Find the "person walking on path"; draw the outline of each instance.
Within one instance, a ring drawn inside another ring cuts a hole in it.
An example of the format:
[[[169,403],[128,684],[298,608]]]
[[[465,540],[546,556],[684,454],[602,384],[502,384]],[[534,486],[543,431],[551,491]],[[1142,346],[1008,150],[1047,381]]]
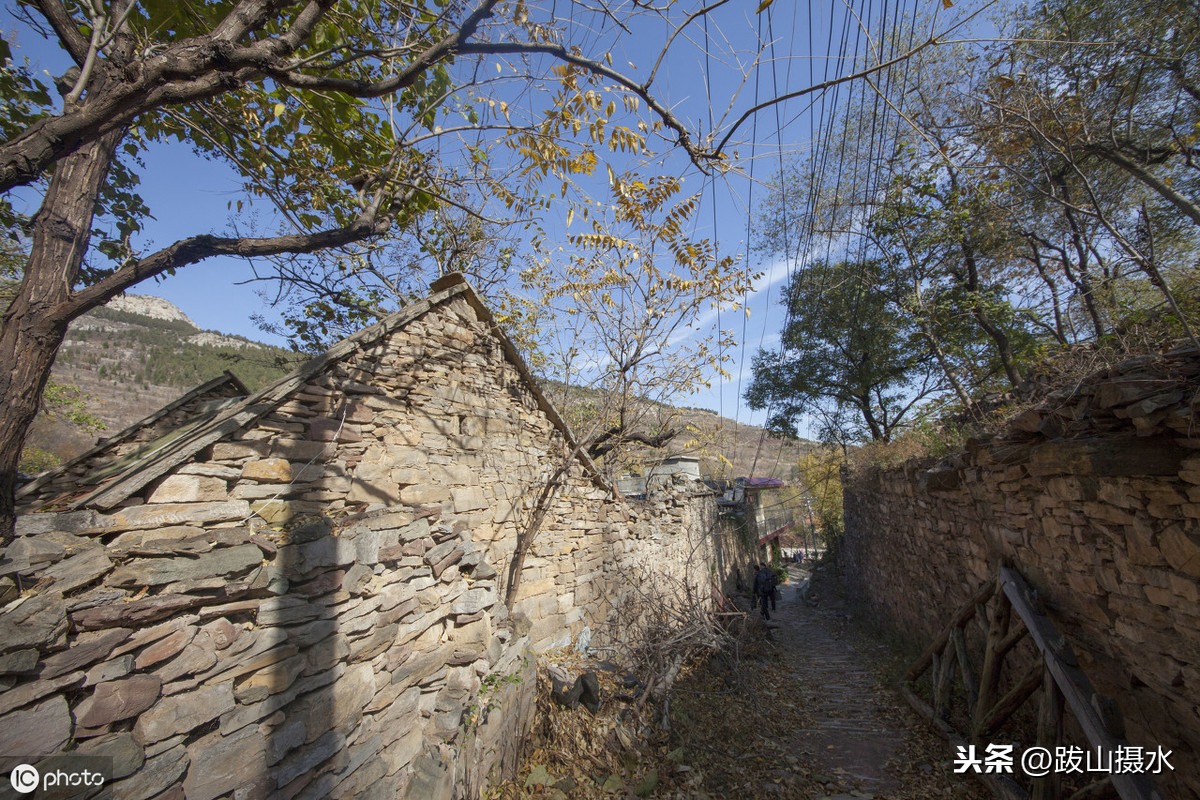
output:
[[[760,563],[754,577],[753,589],[756,605],[760,605],[760,613],[764,619],[769,620],[770,616],[768,609],[769,598],[774,592],[774,573],[767,565]]]
[[[768,573],[768,593],[770,600],[770,606],[772,613],[778,609],[776,605],[778,592],[778,575],[775,570],[770,564],[766,564],[765,567]]]

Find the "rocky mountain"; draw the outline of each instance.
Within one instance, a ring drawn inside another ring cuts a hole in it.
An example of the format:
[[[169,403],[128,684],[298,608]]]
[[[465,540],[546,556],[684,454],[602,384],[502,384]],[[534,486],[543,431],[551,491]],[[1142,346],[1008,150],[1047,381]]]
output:
[[[128,313],[170,322],[178,321],[183,322],[198,330],[199,328],[182,310],[166,299],[153,296],[127,294],[114,297],[106,306],[109,310]]]
[[[124,295],[73,322],[57,358],[52,375],[54,381],[78,389],[87,412],[107,426],[99,432],[86,432],[51,415],[39,415],[25,445],[49,453],[42,460],[68,459],[90,447],[98,437],[118,432],[199,384],[230,369],[253,391],[287,372],[303,356],[241,337],[201,329],[181,309],[163,298],[144,295]]]

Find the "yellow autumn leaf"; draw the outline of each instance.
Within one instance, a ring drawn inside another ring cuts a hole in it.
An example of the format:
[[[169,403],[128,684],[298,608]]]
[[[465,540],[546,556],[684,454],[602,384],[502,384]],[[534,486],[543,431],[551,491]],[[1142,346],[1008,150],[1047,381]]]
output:
[[[286,110],[285,104],[281,103],[275,103],[273,110],[275,118],[280,117]]]

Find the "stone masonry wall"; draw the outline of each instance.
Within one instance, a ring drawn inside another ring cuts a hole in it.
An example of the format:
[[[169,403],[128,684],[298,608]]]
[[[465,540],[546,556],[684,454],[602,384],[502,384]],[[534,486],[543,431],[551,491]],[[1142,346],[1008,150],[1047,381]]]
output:
[[[1043,405],[1018,417],[1004,436],[970,443],[969,451],[934,464],[911,464],[892,470],[863,470],[848,482],[845,495],[846,533],[840,557],[851,595],[869,614],[922,650],[959,607],[1004,564],[1016,567],[1035,587],[1057,627],[1069,637],[1097,691],[1118,700],[1132,744],[1172,750],[1175,772],[1155,779],[1174,798],[1200,798],[1200,435],[1194,427],[1200,362],[1194,350],[1181,349],[1164,356],[1131,360],[1068,391],[1055,392]]]
[[[536,652],[588,636],[598,645],[618,638],[616,620],[647,593],[683,587],[706,603],[710,578],[712,501],[675,488],[635,508],[619,500],[578,461],[573,462],[524,563],[519,593],[510,613],[501,600],[508,567],[542,485],[568,451],[560,432],[469,291],[451,290],[383,338],[365,344],[281,397],[264,390],[254,418],[114,507],[25,513],[0,568],[0,770],[65,754],[98,754],[112,759],[114,798],[475,798],[488,782],[513,770],[532,714]],[[663,579],[657,584],[637,580],[649,568]]]

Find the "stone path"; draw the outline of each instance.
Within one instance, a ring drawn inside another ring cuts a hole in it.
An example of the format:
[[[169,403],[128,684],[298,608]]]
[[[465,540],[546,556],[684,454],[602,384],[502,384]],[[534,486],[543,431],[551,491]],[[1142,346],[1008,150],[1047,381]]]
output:
[[[816,720],[814,727],[795,731],[795,741],[800,751],[811,755],[813,762],[844,785],[849,784],[865,793],[876,794],[899,790],[899,783],[883,766],[898,755],[899,740],[907,733],[890,725],[878,712],[876,677],[865,654],[843,634],[844,612],[833,603],[833,598],[821,597],[815,608],[802,600],[796,586],[809,576],[796,565],[790,565],[791,578],[782,591],[783,598],[771,622],[775,644],[786,652],[785,661],[793,666],[787,682],[808,694],[804,704]]]

